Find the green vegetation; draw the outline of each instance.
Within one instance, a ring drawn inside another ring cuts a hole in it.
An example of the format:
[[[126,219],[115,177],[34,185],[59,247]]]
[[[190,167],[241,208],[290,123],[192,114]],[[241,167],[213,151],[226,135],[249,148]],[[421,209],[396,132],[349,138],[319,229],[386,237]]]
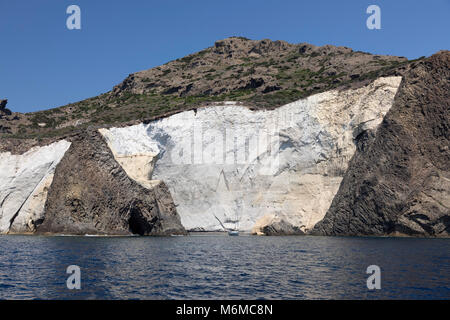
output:
[[[328,54],[319,50],[306,54],[295,46],[278,50],[271,48],[263,52],[249,56],[249,50],[235,50],[235,40],[232,47],[228,48],[225,54],[217,52],[216,48],[209,48],[129,78],[120,89],[59,108],[28,114],[24,122],[16,125],[15,135],[3,135],[3,137],[28,138],[45,138],[62,136],[91,126],[98,127],[109,125],[124,125],[138,121],[146,121],[178,112],[203,106],[209,103],[224,101],[238,101],[255,108],[274,108],[322,91],[328,90],[359,81],[373,80],[380,76],[392,74],[409,61],[357,52],[332,52]],[[233,37],[240,40],[249,41],[242,37]]]

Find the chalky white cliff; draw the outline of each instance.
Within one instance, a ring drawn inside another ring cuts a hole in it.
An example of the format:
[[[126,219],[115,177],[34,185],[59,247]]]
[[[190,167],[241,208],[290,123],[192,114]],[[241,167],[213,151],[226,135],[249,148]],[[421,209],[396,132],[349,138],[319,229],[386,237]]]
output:
[[[269,222],[282,220],[305,231],[310,229],[323,218],[338,188],[348,164],[356,149],[355,141],[359,135],[367,130],[375,130],[391,107],[402,77],[383,77],[364,87],[342,91],[334,90],[314,95],[270,111],[252,111],[246,107],[225,102],[217,105],[184,112],[146,124],[100,130],[117,160],[131,178],[143,185],[152,185],[161,179],[168,185],[184,227],[189,230],[213,231],[222,229],[218,220],[231,229],[238,222],[240,230],[258,232]]]
[[[47,197],[47,191],[51,184],[53,179],[53,175],[56,167],[70,146],[68,141],[62,140],[48,146],[40,147],[36,147],[21,155],[14,155],[10,153],[0,153],[0,233],[26,233],[34,231],[36,222],[44,217],[44,207]]]
[[[209,231],[222,230],[219,220],[229,229],[238,224],[240,230],[259,233],[264,226],[275,221],[283,221],[304,231],[311,229],[325,214],[339,186],[348,163],[356,149],[355,140],[361,132],[375,129],[391,106],[400,83],[401,77],[388,77],[379,79],[364,87],[342,91],[334,90],[314,95],[270,111],[253,111],[246,107],[225,102],[217,105],[184,112],[146,124],[120,128],[100,129],[117,162],[121,165],[130,178],[148,189],[162,180],[168,185],[184,227],[188,230]],[[32,232],[36,221],[44,217],[44,208],[47,195],[46,191],[51,184],[54,170],[71,143],[63,140],[45,147],[37,147],[22,155],[0,154],[0,232]]]

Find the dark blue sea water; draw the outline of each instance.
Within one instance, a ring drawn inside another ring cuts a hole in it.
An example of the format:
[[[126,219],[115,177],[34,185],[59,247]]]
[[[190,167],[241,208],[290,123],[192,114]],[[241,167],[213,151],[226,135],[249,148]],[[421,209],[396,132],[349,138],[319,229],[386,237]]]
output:
[[[191,236],[182,237],[60,237],[20,236],[0,236],[0,299],[7,299],[428,299],[450,299],[450,239],[380,238],[311,237],[268,237],[211,235]],[[381,268],[381,290],[369,291],[366,285],[366,267],[374,264]],[[66,286],[66,268],[70,265],[78,265],[81,269],[81,290],[69,290]]]

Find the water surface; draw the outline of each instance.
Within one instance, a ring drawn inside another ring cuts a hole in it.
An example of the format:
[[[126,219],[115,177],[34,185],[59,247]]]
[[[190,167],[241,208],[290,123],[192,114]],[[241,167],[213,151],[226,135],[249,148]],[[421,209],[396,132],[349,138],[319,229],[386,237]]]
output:
[[[216,235],[194,235],[183,237],[52,237],[30,236],[0,236],[0,299],[450,299],[450,239],[382,238],[313,237],[265,237],[245,236],[233,237]],[[369,291],[366,285],[366,268],[374,263],[382,269],[381,290]],[[81,290],[69,290],[66,286],[66,268],[70,265],[78,265],[81,269]]]

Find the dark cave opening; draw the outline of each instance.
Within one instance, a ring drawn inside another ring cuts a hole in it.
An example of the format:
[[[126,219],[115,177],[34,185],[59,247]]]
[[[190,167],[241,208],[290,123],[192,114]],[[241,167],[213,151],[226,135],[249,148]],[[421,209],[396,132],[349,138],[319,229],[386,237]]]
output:
[[[129,229],[131,233],[143,236],[143,235],[147,235],[151,232],[152,228],[152,226],[144,217],[139,209],[135,208],[133,208],[130,212],[130,216],[128,221],[129,225]]]

